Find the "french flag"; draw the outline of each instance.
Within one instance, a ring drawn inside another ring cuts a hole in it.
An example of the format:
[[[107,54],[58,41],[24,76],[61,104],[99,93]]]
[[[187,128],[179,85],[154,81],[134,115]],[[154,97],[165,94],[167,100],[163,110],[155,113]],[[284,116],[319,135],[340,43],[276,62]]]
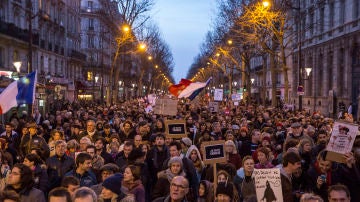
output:
[[[175,85],[171,85],[169,88],[169,92],[175,96],[179,98],[187,98],[191,100],[192,100],[208,85],[212,78],[211,76],[206,82],[192,82],[189,80],[185,79],[181,79],[180,83]]]
[[[37,80],[36,71],[35,71],[23,77],[22,77],[18,80],[11,83],[0,95],[0,114],[3,114],[7,112],[12,108],[22,104],[32,104],[35,98],[35,92],[36,84]]]

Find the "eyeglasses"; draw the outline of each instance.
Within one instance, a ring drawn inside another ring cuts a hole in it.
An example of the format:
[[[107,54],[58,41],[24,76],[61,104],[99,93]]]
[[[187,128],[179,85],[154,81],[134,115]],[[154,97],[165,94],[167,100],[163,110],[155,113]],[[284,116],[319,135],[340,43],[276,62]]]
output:
[[[173,183],[171,183],[171,188],[175,188],[184,189],[189,188],[186,186],[180,185]]]

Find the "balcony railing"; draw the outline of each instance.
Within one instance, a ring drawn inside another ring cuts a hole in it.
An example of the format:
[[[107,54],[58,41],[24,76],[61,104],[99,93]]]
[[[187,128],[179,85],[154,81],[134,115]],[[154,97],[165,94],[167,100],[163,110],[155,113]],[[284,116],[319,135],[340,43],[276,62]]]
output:
[[[0,21],[0,33],[4,34],[8,36],[16,38],[25,42],[28,42],[29,40],[29,33],[27,29],[22,29],[16,26],[15,24],[11,23],[7,23],[1,20]],[[39,34],[36,33],[32,33],[33,43],[34,45],[38,45],[39,43]]]
[[[82,60],[82,61],[86,61],[86,55],[80,52],[73,49],[71,49],[70,51],[69,49],[70,57],[71,57],[75,59]]]

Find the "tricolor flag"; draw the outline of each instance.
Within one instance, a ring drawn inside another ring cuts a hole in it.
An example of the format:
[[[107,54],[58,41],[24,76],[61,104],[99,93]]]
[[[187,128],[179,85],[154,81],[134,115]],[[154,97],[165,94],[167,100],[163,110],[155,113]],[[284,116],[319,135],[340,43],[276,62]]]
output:
[[[188,98],[191,100],[192,100],[208,85],[212,78],[211,76],[206,82],[191,82],[190,80],[182,79],[181,79],[180,83],[175,85],[171,85],[169,88],[169,92],[175,96],[179,98]]]
[[[0,114],[3,114],[7,112],[12,108],[22,104],[32,104],[34,100],[35,96],[35,89],[37,80],[36,71],[34,71],[26,76],[22,77],[18,80],[11,83],[0,95]]]

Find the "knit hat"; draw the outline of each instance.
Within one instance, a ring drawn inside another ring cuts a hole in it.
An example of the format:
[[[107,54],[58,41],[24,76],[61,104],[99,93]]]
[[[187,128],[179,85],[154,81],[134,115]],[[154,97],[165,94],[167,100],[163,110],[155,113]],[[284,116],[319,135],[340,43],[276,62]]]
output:
[[[186,137],[183,137],[181,140],[182,143],[189,147],[192,145],[192,140],[191,142],[190,138]]]
[[[168,163],[168,167],[170,167],[172,163],[180,163],[181,167],[183,168],[182,158],[178,156],[174,156],[176,157],[171,157]]]
[[[229,196],[232,200],[233,198],[233,184],[230,182],[222,182],[218,183],[216,191],[216,196],[220,195],[218,194],[223,194]]]
[[[102,184],[102,186],[109,190],[118,195],[121,195],[122,193],[121,188],[121,184],[123,177],[123,175],[118,173],[106,179]]]

